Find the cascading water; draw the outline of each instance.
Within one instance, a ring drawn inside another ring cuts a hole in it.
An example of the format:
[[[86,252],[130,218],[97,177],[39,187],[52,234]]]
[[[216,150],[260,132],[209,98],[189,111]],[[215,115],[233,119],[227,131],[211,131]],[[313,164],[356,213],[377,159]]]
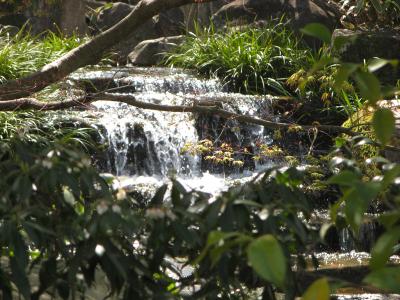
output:
[[[166,112],[137,108],[123,103],[107,101],[95,101],[97,125],[103,129],[104,141],[109,144],[108,158],[106,163],[107,171],[116,175],[135,176],[151,176],[159,179],[174,175],[184,178],[189,184],[205,185],[212,182],[220,187],[225,184],[225,178],[220,176],[210,176],[206,171],[217,172],[216,168],[209,166],[205,169],[200,157],[196,155],[182,154],[181,150],[186,143],[196,143],[201,139],[208,138],[214,141],[222,140],[240,146],[255,148],[254,143],[270,144],[269,133],[263,127],[255,125],[240,126],[235,120],[221,120],[217,117],[196,117],[191,114]],[[70,78],[75,81],[84,82],[92,81],[92,87],[101,82],[99,89],[108,89],[113,92],[134,95],[136,99],[144,102],[165,105],[193,105],[194,100],[199,103],[213,101],[227,110],[259,117],[271,117],[269,108],[272,97],[268,96],[263,97],[229,93],[219,81],[214,79],[198,79],[191,73],[173,69],[151,68],[119,68],[106,70],[95,70],[76,73]],[[236,173],[236,177],[242,177]]]

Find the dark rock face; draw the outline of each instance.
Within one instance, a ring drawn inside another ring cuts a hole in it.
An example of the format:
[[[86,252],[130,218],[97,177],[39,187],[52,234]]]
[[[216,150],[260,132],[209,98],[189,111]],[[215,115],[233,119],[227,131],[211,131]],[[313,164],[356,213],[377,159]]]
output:
[[[339,39],[344,39],[345,42],[341,48],[336,51],[336,55],[344,62],[361,63],[366,60],[376,57],[388,59],[400,59],[400,35],[398,32],[390,31],[381,31],[377,32],[367,31],[355,31],[344,29],[339,29],[334,31],[333,36],[333,43]],[[396,84],[396,80],[400,78],[400,70],[393,68],[390,66],[386,66],[376,73],[380,80],[389,84]]]
[[[180,43],[184,40],[183,34],[178,36],[166,37],[162,37],[157,39],[149,40],[144,41],[139,43],[135,48],[128,56],[129,60],[133,65],[144,66],[151,66],[159,64],[163,58],[163,53],[170,51],[174,47]]]
[[[114,52],[116,52],[118,57],[116,59],[121,63],[125,63],[128,55],[134,48],[137,45],[142,41],[161,37],[178,35],[183,33],[182,25],[184,18],[182,11],[178,9],[174,9],[164,12],[154,17],[146,22],[136,30],[122,42],[115,47]],[[97,18],[96,22],[96,26],[101,32],[111,27],[117,23],[131,12],[134,6],[125,3],[117,2],[110,8],[102,11]]]
[[[43,32],[47,30],[57,31],[59,30],[68,35],[74,32],[81,34],[86,33],[87,28],[85,20],[85,4],[80,0],[62,0],[53,1],[40,0],[30,3],[32,4],[27,4],[26,8],[20,11],[16,11],[4,15],[0,14],[0,24],[21,27],[26,23],[30,26],[32,35],[35,35]]]
[[[218,141],[220,145],[225,143],[231,146],[237,153],[232,156],[236,160],[241,160],[244,162],[244,166],[238,167],[227,163],[218,164],[212,161],[205,159],[206,154],[202,156],[201,165],[201,171],[205,172],[208,171],[212,173],[222,173],[227,175],[243,171],[244,170],[255,170],[255,161],[251,158],[254,153],[254,140],[256,140],[256,136],[254,134],[254,126],[238,124],[235,120],[229,120],[216,116],[198,116],[196,119],[196,127],[200,140],[208,139],[212,141]],[[242,153],[246,149],[248,154]]]
[[[157,174],[161,174],[161,167],[158,162],[154,141],[149,140],[141,124],[133,124],[132,127],[130,123],[129,133],[128,134],[129,140],[129,144],[127,156],[128,160],[126,166],[128,170],[134,170],[136,174],[146,174],[150,175]]]
[[[340,14],[336,6],[331,5],[324,1],[316,0],[236,0],[225,5],[217,12],[213,15],[213,21],[220,25],[226,24],[226,20],[237,24],[250,23],[256,20],[268,20],[278,18],[285,16],[290,20],[290,23],[295,30],[297,30],[305,26],[306,24],[316,22],[321,23],[332,29],[336,27],[339,23]]]
[[[215,0],[215,1],[203,3],[198,3],[186,5],[180,8],[184,14],[185,25],[186,29],[190,31],[194,29],[194,24],[196,23],[202,26],[206,26],[210,25],[211,17],[223,6],[229,3],[231,0]]]
[[[127,16],[134,7],[128,4],[120,2],[118,2],[113,4],[111,8],[109,8],[102,10],[98,16],[96,21],[98,29],[102,30],[103,31],[111,27],[117,23],[122,19]]]

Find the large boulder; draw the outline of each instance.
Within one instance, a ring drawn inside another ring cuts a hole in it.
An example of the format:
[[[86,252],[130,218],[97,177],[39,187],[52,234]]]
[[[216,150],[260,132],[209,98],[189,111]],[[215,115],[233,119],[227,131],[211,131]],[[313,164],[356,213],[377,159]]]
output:
[[[183,33],[183,26],[184,16],[181,10],[177,9],[173,9],[163,12],[144,23],[136,30],[131,35],[127,36],[125,40],[117,45],[113,50],[118,55],[114,58],[121,63],[125,63],[128,55],[141,41],[145,40],[154,39],[167,36],[175,36]],[[125,3],[117,2],[110,8],[102,10],[95,21],[96,27],[99,31],[103,31],[111,27],[117,23],[131,12],[134,6]]]
[[[277,19],[283,16],[287,18],[294,29],[297,30],[309,23],[317,22],[323,24],[329,28],[332,29],[338,26],[341,15],[337,6],[322,0],[239,0],[235,0],[220,8],[213,16],[213,20],[217,25],[222,26],[228,22],[236,24],[250,23],[257,20],[264,20]]]
[[[210,2],[189,4],[182,7],[181,8],[184,14],[184,20],[185,28],[190,31],[194,29],[195,24],[203,26],[207,26],[210,25],[212,16],[223,6],[230,2],[230,0],[216,0]]]
[[[185,35],[178,35],[180,36],[164,37],[158,38],[156,39],[143,41],[138,44],[135,48],[128,56],[129,60],[133,65],[144,66],[153,66],[159,64],[162,60],[165,52],[168,52],[179,44],[184,41]]]
[[[362,63],[366,60],[376,57],[388,59],[400,59],[400,33],[395,31],[390,31],[386,30],[380,31],[355,31],[344,29],[339,29],[334,31],[332,39],[334,43],[341,45],[340,48],[335,50],[335,54],[344,62],[357,63]],[[376,73],[382,82],[390,84],[395,84],[400,77],[400,70],[387,65]],[[340,43],[335,42],[340,39]]]

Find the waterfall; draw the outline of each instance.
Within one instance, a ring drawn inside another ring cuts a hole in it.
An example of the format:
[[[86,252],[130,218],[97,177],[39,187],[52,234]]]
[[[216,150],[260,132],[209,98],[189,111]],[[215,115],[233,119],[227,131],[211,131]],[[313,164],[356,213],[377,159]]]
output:
[[[97,101],[93,104],[96,109],[98,125],[104,128],[104,142],[109,144],[107,164],[107,171],[116,175],[137,176],[152,176],[167,177],[173,175],[183,176],[188,179],[202,176],[204,172],[221,173],[227,173],[223,166],[216,167],[204,162],[199,155],[182,154],[181,150],[186,143],[195,143],[206,138],[216,142],[223,142],[233,144],[238,147],[256,148],[255,143],[269,144],[272,142],[269,131],[258,125],[239,125],[236,120],[226,120],[218,117],[196,116],[192,114],[155,111],[133,107],[124,103],[105,101]],[[112,92],[133,95],[138,100],[150,103],[166,105],[192,105],[193,101],[218,103],[223,108],[230,111],[264,118],[271,117],[270,110],[271,96],[254,96],[231,93],[216,79],[202,79],[189,72],[177,69],[155,68],[113,68],[104,70],[87,70],[73,74],[71,80],[82,82],[90,82],[89,86],[95,90],[101,90],[108,89]],[[252,159],[246,159],[249,164],[247,168],[252,170],[258,167]]]

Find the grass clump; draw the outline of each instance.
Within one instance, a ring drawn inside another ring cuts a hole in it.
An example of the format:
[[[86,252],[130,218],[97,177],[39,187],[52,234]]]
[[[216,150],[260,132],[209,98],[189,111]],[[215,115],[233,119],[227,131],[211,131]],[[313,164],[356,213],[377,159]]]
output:
[[[0,140],[3,147],[14,142],[11,141],[19,141],[36,148],[44,148],[55,143],[69,146],[75,149],[86,151],[92,150],[97,147],[96,136],[96,131],[87,123],[83,120],[76,118],[71,114],[64,112],[60,113],[56,112],[20,111],[22,112],[0,112]]]
[[[298,40],[283,22],[272,22],[260,27],[246,27],[238,29],[232,28],[217,32],[212,26],[204,29],[196,27],[195,32],[188,35],[186,40],[182,45],[177,47],[174,52],[167,55],[167,65],[186,68],[193,68],[206,75],[215,75],[223,79],[225,83],[230,83],[236,91],[251,93],[273,93],[288,95],[288,91],[285,87],[285,81],[290,75],[302,68],[309,65],[309,61],[312,55],[310,49],[300,44]]]
[[[39,36],[33,36],[23,28],[15,36],[11,36],[6,32],[0,31],[0,84],[8,80],[19,78],[38,70],[46,64],[58,58],[67,52],[81,44],[83,40],[79,37],[75,35],[68,37],[49,32]]]

